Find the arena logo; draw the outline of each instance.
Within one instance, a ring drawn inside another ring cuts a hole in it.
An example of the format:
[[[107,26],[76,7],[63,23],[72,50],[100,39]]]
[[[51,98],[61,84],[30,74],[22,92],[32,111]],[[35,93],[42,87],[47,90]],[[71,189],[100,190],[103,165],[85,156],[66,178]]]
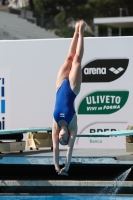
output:
[[[115,80],[121,77],[125,72],[128,66],[129,60],[130,59],[98,59],[100,60],[95,60],[86,64],[83,68],[82,71],[82,82],[110,82]]]
[[[129,91],[97,91],[99,92],[95,92],[88,95],[82,100],[78,108],[78,114],[111,114],[120,110],[126,103],[129,95]]]

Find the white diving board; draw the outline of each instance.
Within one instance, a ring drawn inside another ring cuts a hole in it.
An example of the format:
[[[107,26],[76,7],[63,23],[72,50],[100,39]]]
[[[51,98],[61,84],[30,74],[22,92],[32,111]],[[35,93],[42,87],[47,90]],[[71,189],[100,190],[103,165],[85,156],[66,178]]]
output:
[[[109,137],[124,136],[128,136],[133,135],[133,130],[121,130],[119,131],[111,131],[103,132],[87,133],[79,134],[75,137]],[[22,134],[32,132],[32,133],[35,132],[44,132],[42,131],[52,132],[52,128],[50,127],[43,127],[41,128],[28,128],[16,129],[12,129],[0,130],[0,135],[4,135],[17,134]]]
[[[128,136],[133,135],[133,130],[121,130],[119,131],[114,131],[102,132],[88,133],[79,134],[75,137],[111,137],[124,136]]]
[[[52,128],[48,127],[43,127],[45,128],[28,128],[16,129],[12,129],[0,130],[0,135],[4,135],[17,134],[22,134],[30,132],[41,132],[45,131],[50,132],[52,131]]]

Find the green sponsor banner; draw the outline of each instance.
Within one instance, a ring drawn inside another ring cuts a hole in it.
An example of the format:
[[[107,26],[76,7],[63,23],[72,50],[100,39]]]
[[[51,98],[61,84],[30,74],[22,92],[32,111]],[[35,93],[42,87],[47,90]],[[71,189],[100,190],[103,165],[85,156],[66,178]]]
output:
[[[125,104],[127,100],[129,95],[129,91],[99,91],[90,94],[83,99],[79,106],[78,110],[78,114],[111,114],[120,110]]]

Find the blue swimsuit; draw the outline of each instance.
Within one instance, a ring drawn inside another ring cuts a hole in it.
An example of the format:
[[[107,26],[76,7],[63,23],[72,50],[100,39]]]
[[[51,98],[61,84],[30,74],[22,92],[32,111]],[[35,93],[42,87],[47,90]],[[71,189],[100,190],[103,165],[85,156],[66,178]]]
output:
[[[55,107],[53,115],[55,120],[57,123],[58,124],[60,120],[64,120],[67,122],[68,126],[71,121],[75,113],[74,106],[74,101],[76,97],[76,95],[72,90],[70,86],[70,83],[68,78],[66,78],[63,82],[59,89],[58,90],[56,94],[56,98]]]

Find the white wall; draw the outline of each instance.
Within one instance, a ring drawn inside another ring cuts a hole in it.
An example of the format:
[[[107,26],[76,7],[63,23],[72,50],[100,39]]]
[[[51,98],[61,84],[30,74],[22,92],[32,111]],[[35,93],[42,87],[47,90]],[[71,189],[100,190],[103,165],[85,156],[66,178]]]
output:
[[[45,40],[0,41],[0,72],[6,68],[8,72],[8,78],[5,77],[8,86],[5,85],[5,98],[8,104],[6,110],[6,115],[8,113],[8,117],[6,116],[5,123],[5,128],[41,127],[52,127],[52,114],[54,106],[55,96],[55,82],[58,71],[60,67],[63,63],[66,57],[71,40],[72,39],[49,39]],[[82,64],[82,68],[87,63],[97,59],[129,59],[129,63],[127,69],[123,75],[115,81],[107,83],[82,83],[81,91],[76,100],[75,105],[77,110],[82,100],[91,93],[98,91],[129,91],[129,96],[125,105],[117,112],[107,115],[89,115],[78,115],[78,133],[87,132],[92,128],[95,129],[114,129],[121,130],[126,128],[127,124],[132,124],[133,114],[132,104],[133,100],[132,80],[133,68],[133,59],[132,55],[133,49],[133,37],[121,37],[117,38],[114,37],[110,38],[85,38],[85,49]],[[97,138],[98,141],[90,141],[90,139],[96,140],[95,138],[87,138],[76,140],[75,147],[92,148],[125,148],[125,137],[118,137],[116,138]]]

